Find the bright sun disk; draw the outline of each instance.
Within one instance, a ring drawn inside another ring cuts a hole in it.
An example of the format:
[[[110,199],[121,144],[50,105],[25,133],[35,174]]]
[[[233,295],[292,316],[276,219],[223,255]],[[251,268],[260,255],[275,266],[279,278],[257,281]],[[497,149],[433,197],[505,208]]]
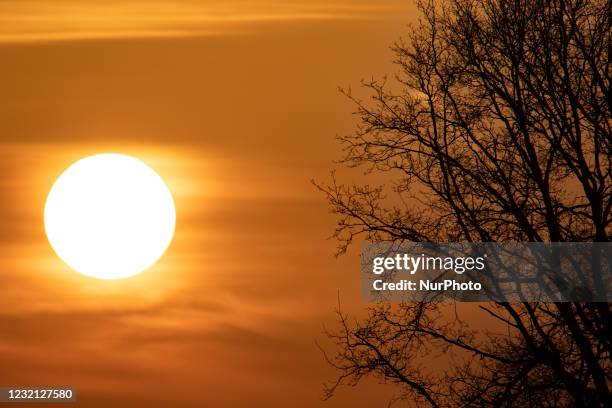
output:
[[[123,154],[100,154],[84,158],[74,163],[56,180],[47,197],[44,213],[45,230],[52,247],[60,258],[73,269],[85,275],[101,279],[120,279],[138,274],[152,265],[163,255],[174,235],[176,215],[173,198],[167,186],[156,172],[140,160]]]

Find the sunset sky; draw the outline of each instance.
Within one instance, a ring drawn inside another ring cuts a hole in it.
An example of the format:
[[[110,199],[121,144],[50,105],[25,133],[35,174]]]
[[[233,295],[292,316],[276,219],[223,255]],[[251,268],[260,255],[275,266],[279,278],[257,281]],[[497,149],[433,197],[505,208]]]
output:
[[[322,402],[322,383],[334,376],[314,342],[327,346],[322,325],[333,327],[338,294],[345,309],[358,313],[364,305],[359,298],[359,259],[356,249],[335,260],[335,242],[327,239],[335,226],[324,199],[310,184],[311,179],[325,179],[341,153],[334,137],[354,129],[353,106],[337,92],[337,86],[358,86],[360,79],[394,73],[389,45],[403,34],[405,25],[415,19],[414,7],[403,1],[145,1],[70,1],[14,0],[0,3],[0,222],[0,386],[74,386],[82,407],[124,406],[297,407],[381,406],[392,390],[375,384],[340,392],[332,401]],[[102,281],[82,276],[62,264],[48,244],[43,227],[43,207],[52,182],[76,159],[102,152],[119,152],[141,158],[161,175],[174,195],[177,211],[176,236],[164,257],[145,273],[122,281]]]

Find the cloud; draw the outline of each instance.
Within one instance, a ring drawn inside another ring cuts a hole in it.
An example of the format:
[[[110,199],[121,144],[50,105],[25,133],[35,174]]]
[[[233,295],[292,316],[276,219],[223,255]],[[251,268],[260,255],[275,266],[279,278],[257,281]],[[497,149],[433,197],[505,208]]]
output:
[[[63,41],[90,39],[180,37],[235,34],[243,32],[249,24],[279,21],[372,18],[391,15],[398,9],[387,1],[373,6],[361,1],[311,2],[285,2],[280,0],[228,1],[197,2],[192,0],[170,1],[115,0],[102,2],[96,1],[62,0],[58,1],[11,0],[0,2],[0,43],[14,42]]]

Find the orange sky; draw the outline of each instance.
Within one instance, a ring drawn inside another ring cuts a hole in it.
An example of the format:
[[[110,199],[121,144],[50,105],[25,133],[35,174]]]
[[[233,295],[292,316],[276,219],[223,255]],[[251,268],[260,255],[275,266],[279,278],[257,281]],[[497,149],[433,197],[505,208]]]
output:
[[[330,402],[320,402],[322,383],[334,374],[325,364],[314,341],[325,343],[321,325],[332,325],[338,291],[348,310],[360,310],[357,251],[337,260],[333,258],[335,243],[325,239],[335,226],[322,197],[310,186],[310,178],[324,178],[340,153],[333,136],[353,129],[352,107],[337,91],[337,86],[358,85],[360,79],[394,72],[388,47],[413,17],[412,7],[397,1],[310,2],[258,1],[227,2],[167,1],[118,1],[104,2],[19,0],[0,3],[0,178],[0,385],[67,385],[77,387],[81,406],[247,406],[251,407],[384,406],[389,389],[372,385],[342,392]],[[55,178],[76,159],[95,153],[113,151],[135,155],[154,167],[172,189],[177,205],[177,232],[169,251],[152,269],[126,281],[104,282],[77,275],[57,260],[44,235],[42,217],[44,199]]]

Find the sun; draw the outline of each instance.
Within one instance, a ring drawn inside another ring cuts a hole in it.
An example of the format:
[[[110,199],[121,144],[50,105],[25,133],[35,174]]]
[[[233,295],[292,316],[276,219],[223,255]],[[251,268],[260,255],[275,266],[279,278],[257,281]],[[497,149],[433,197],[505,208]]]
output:
[[[153,169],[137,158],[121,154],[112,153],[89,156],[74,163],[56,180],[47,197],[44,212],[44,222],[47,237],[54,251],[68,266],[84,275],[101,279],[120,279],[136,275],[153,265],[163,254],[171,242],[175,231],[176,213],[173,197],[163,180]]]

